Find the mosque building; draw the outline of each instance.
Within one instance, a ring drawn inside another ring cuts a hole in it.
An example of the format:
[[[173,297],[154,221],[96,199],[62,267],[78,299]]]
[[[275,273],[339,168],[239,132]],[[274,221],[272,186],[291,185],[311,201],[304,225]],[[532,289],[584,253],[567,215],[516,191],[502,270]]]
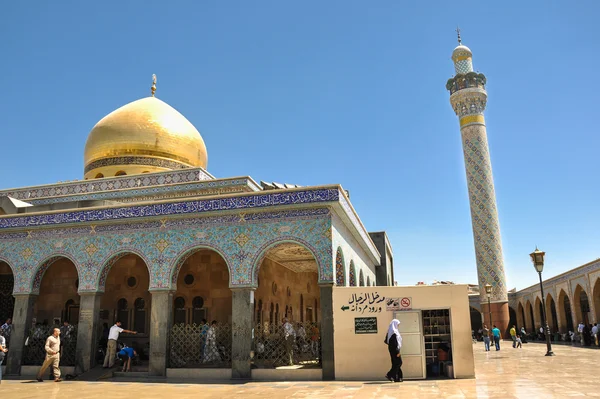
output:
[[[289,361],[299,367],[322,368],[322,379],[334,378],[332,290],[334,286],[388,286],[394,281],[392,249],[385,232],[368,233],[341,185],[301,186],[256,181],[248,176],[217,178],[207,171],[208,151],[200,133],[182,114],[155,96],[155,79],[150,96],[124,105],[101,119],[92,129],[85,144],[83,180],[0,191],[0,318],[12,318],[6,374],[22,374],[24,368],[42,364],[43,354],[40,344],[54,326],[70,323],[60,367],[72,367],[77,374],[94,368],[104,329],[118,320],[137,335],[122,333],[120,339],[140,352],[140,370],[156,376],[168,375],[167,370],[193,366],[231,369],[231,377],[250,378],[251,369],[276,366]],[[297,354],[291,361],[274,342],[284,318],[304,329]]]

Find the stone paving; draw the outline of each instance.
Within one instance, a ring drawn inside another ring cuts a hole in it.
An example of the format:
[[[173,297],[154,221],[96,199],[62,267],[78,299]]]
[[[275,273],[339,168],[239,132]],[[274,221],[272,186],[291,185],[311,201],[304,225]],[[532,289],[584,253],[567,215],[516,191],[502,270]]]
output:
[[[172,397],[177,399],[238,397],[249,398],[468,398],[528,398],[600,397],[600,380],[597,376],[600,357],[598,351],[578,347],[562,346],[554,347],[556,357],[545,357],[545,344],[525,344],[523,349],[512,349],[510,342],[504,341],[500,351],[484,352],[482,343],[475,345],[476,378],[467,380],[443,380],[409,381],[399,384],[384,382],[266,382],[193,384],[188,381],[180,383],[134,382],[83,382],[75,381],[34,383],[14,380],[1,381],[0,397],[15,399],[41,398],[48,399],[67,399],[84,397],[88,399],[125,398],[163,399]]]

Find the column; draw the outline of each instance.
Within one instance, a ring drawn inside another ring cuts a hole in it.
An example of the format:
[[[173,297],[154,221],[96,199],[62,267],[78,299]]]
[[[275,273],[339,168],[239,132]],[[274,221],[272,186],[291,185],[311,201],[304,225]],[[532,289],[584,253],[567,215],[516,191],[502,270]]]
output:
[[[321,352],[322,374],[323,380],[335,380],[334,337],[333,310],[333,298],[332,294],[333,288],[333,284],[323,284],[319,286],[320,288],[320,300],[321,326],[320,330],[321,334]]]
[[[15,300],[13,316],[13,330],[12,330],[6,370],[6,374],[15,375],[20,375],[22,359],[24,348],[24,344],[32,325],[33,309],[37,295],[31,294],[15,295]]]
[[[80,307],[78,328],[77,337],[76,360],[76,373],[80,374],[88,371],[95,366],[95,358],[98,342],[98,331],[100,304],[102,297],[102,293],[80,293]]]
[[[168,341],[169,343],[170,328],[172,324],[172,317],[173,295],[173,291],[150,291],[152,297],[151,304],[150,343],[149,372],[149,376],[165,376],[167,364],[167,353],[169,349]]]
[[[250,353],[252,349],[253,308],[254,300],[254,292],[255,288],[241,288],[237,289],[232,289],[232,378],[237,379],[251,379],[251,362]]]

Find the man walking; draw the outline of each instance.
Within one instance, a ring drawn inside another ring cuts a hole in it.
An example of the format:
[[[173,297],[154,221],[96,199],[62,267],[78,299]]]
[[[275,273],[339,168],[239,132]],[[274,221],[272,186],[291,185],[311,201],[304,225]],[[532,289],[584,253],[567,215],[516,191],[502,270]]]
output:
[[[592,332],[592,340],[593,340],[595,345],[597,346],[599,345],[598,334],[599,331],[597,323],[595,323],[592,328],[591,330]]]
[[[483,340],[485,349],[485,351],[490,351],[490,338],[489,334],[490,332],[487,326],[488,325],[484,325],[482,331]]]
[[[42,377],[47,368],[52,365],[53,369],[54,381],[57,382],[62,382],[61,375],[59,367],[60,355],[60,328],[54,328],[52,335],[47,338],[45,345],[46,356],[44,361],[37,375],[37,382],[44,382]]]
[[[284,332],[285,344],[287,357],[289,357],[289,365],[292,366],[293,364],[293,346],[296,340],[296,333],[292,325],[287,318],[284,318],[284,323],[283,328]]]
[[[492,331],[493,336],[496,349],[496,351],[499,351],[500,349],[500,330],[496,327],[498,326],[494,325]]]
[[[119,334],[123,332],[133,334],[137,334],[137,332],[128,330],[121,328],[121,321],[117,320],[114,325],[110,328],[109,332],[107,348],[107,352],[104,361],[103,368],[111,368],[114,366],[116,354],[117,345],[117,341],[119,338]]]
[[[510,334],[513,341],[513,348],[516,348],[516,342],[517,344],[516,335],[516,327],[514,324],[510,330]]]
[[[0,383],[2,379],[2,367],[1,365],[4,359],[5,355],[5,353],[9,351],[8,350],[6,346],[6,341],[4,337],[0,331]]]

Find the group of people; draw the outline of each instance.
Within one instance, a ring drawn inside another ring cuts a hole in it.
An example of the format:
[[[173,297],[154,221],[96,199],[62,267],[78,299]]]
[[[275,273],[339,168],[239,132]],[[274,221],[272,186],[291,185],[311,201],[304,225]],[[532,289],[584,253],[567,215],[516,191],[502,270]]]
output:
[[[492,338],[497,352],[500,350],[500,340],[501,334],[499,329],[494,324],[491,331],[485,323],[480,331],[484,343],[485,351],[490,351],[490,346]]]
[[[320,339],[319,328],[316,324],[312,324],[307,332],[303,323],[297,323],[295,324],[286,317],[282,321],[280,332],[283,336],[285,347],[285,357],[284,361],[291,366],[294,364],[294,351],[301,353],[307,353],[311,352],[314,357],[319,357],[319,341]],[[273,346],[273,342],[269,343],[270,342],[268,338],[272,333],[269,328],[269,324],[265,322],[265,328],[258,331],[258,337],[256,345],[256,351],[259,356],[265,356],[270,350],[266,347],[276,348],[277,346]]]
[[[585,324],[581,321],[578,326],[578,337],[582,346],[590,346],[594,345],[596,346],[600,346],[599,338],[600,328],[597,323],[591,324]],[[571,336],[571,340],[575,342],[575,338],[574,334],[570,334]]]

